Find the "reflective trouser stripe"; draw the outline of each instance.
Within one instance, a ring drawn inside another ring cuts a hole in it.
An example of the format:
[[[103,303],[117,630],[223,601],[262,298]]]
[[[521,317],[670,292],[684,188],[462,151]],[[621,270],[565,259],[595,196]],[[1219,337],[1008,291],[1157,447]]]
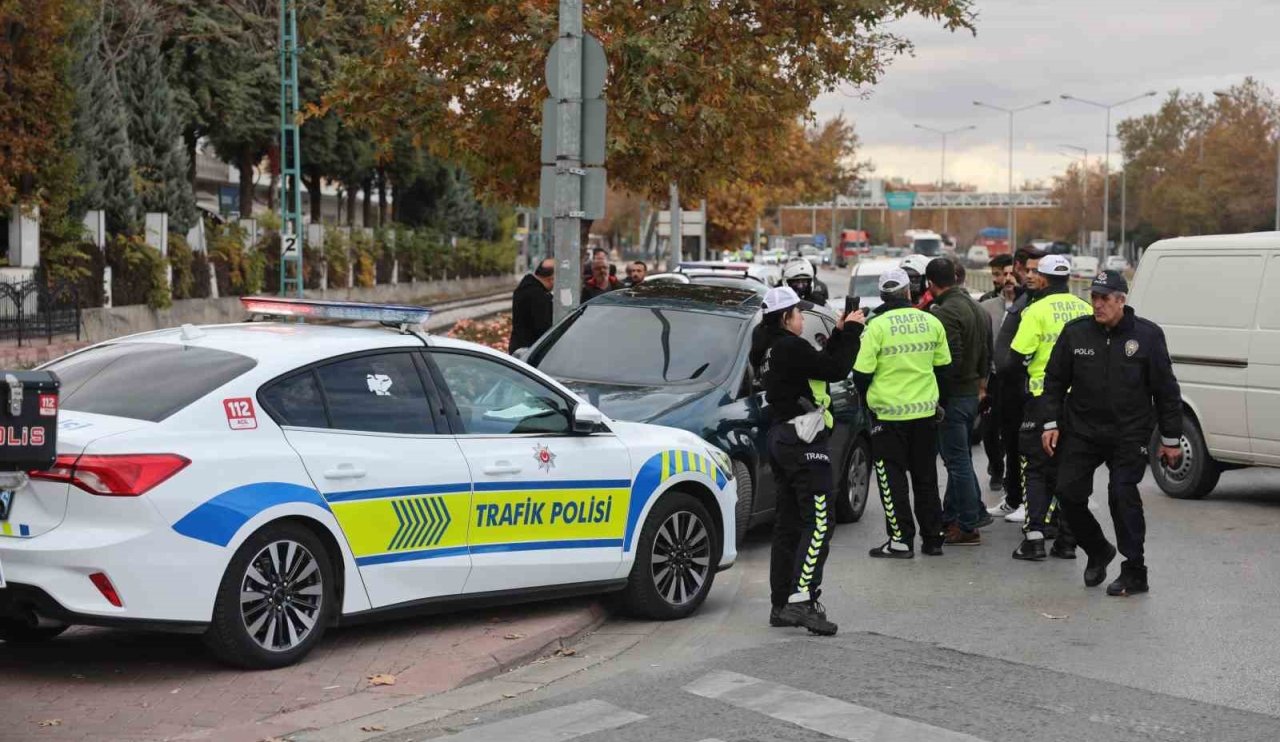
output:
[[[885,463],[883,459],[878,459],[875,465],[887,524],[891,531],[893,540],[899,542],[903,540],[901,529],[897,519]]]
[[[802,568],[798,583],[797,592],[807,591],[813,579],[817,565],[817,561],[828,534],[827,501],[826,495],[814,495],[814,527],[810,544]]]

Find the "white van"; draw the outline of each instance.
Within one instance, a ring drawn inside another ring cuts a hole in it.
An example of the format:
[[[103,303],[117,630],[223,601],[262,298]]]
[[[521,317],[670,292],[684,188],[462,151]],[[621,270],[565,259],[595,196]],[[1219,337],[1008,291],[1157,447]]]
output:
[[[1171,471],[1152,458],[1155,481],[1169,495],[1178,498],[1201,498],[1213,490],[1222,470],[1257,465],[1280,466],[1280,232],[1167,239],[1153,244],[1142,257],[1128,301],[1137,313],[1163,327],[1184,401],[1183,464]]]
[[[850,274],[850,280],[846,296],[858,296],[860,307],[868,312],[882,305],[879,289],[879,281],[882,274],[891,269],[899,267],[901,260],[894,258],[872,258],[860,260],[851,267]]]
[[[1071,276],[1077,278],[1085,278],[1091,280],[1100,273],[1099,258],[1092,256],[1071,256]]]

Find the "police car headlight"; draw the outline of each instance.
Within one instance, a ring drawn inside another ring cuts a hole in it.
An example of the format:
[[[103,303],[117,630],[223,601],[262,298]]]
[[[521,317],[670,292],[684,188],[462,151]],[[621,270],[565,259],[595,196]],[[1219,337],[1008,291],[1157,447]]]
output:
[[[732,462],[728,454],[718,448],[712,447],[707,448],[708,455],[718,468],[723,471],[727,479],[733,479],[733,469]]]

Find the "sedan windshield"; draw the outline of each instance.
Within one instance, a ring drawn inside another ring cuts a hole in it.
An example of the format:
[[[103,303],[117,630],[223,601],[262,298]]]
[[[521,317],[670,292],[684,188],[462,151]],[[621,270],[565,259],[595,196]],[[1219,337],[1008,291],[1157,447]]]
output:
[[[596,306],[588,305],[530,362],[544,372],[561,379],[633,385],[660,385],[685,382],[715,382],[726,376],[739,355],[744,318],[667,308],[616,305]]]
[[[879,297],[879,274],[863,274],[852,277],[849,293],[854,296],[862,298],[872,298]]]

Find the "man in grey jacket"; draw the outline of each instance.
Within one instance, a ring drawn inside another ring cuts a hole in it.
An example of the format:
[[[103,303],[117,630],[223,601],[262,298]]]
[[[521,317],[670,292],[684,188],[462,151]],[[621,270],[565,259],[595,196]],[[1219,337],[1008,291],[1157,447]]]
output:
[[[988,384],[988,394],[981,411],[984,449],[988,460],[989,489],[994,492],[1003,491],[1006,466],[1015,466],[1016,460],[1011,464],[1006,461],[1010,454],[1002,444],[999,390],[993,364]],[[1017,282],[1014,275],[1012,255],[997,255],[989,263],[993,280],[993,289],[980,299],[980,305],[990,318],[993,343],[1016,296]]]

